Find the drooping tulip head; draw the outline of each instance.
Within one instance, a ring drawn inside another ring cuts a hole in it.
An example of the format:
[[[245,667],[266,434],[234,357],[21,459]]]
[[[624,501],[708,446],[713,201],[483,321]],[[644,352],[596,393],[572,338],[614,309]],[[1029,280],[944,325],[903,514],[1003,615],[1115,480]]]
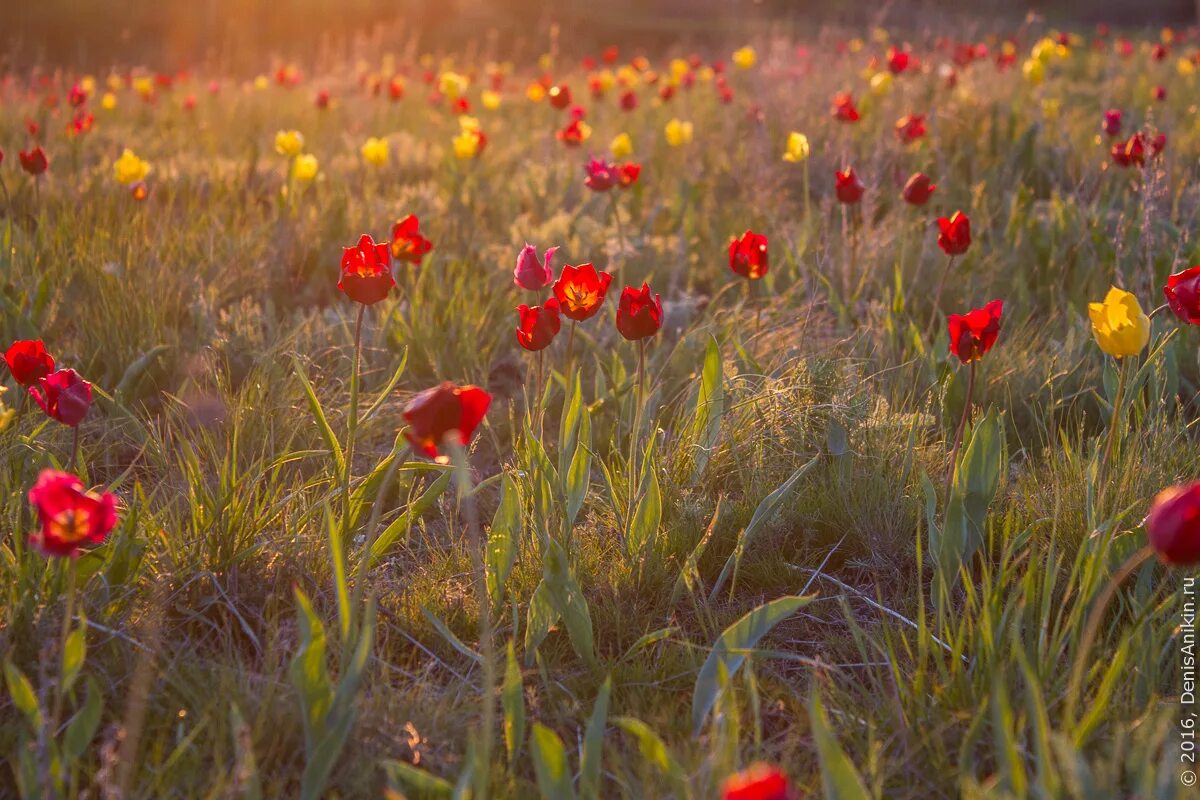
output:
[[[338,288],[354,301],[366,305],[374,304],[384,299],[395,284],[390,265],[390,248],[387,242],[375,243],[370,234],[363,234],[356,246],[345,248],[341,262],[341,279],[338,284]]]
[[[729,261],[731,270],[737,274],[751,280],[758,280],[767,274],[769,268],[768,253],[768,241],[767,236],[748,230],[739,238],[733,238],[730,243],[729,250]]]
[[[644,283],[640,290],[627,286],[623,289],[619,300],[616,325],[622,336],[628,340],[635,341],[654,336],[662,326],[663,316],[661,297],[652,293],[648,284]]]
[[[60,369],[40,379],[37,384],[28,388],[29,394],[40,408],[50,417],[61,423],[70,427],[77,427],[86,415],[92,403],[92,385],[72,369]]]
[[[414,396],[405,407],[403,417],[409,427],[405,431],[406,438],[416,450],[444,464],[449,459],[438,450],[453,433],[459,444],[465,447],[484,418],[491,401],[491,394],[473,385],[457,386],[449,382],[444,382],[438,386],[428,389]]]
[[[79,478],[69,473],[48,469],[42,471],[28,494],[29,502],[36,508],[40,529],[29,537],[31,546],[47,556],[72,557],[79,555],[83,547],[102,543],[117,523],[116,498],[112,493],[87,491]]]
[[[577,266],[564,265],[560,276],[553,286],[554,295],[562,315],[574,321],[583,321],[595,315],[602,306],[613,277],[605,272],[597,271],[591,263],[584,263]]]
[[[973,309],[964,315],[950,314],[948,318],[949,343],[950,351],[965,364],[979,360],[992,348],[999,334],[1003,304],[1002,300],[993,300],[981,308]]]

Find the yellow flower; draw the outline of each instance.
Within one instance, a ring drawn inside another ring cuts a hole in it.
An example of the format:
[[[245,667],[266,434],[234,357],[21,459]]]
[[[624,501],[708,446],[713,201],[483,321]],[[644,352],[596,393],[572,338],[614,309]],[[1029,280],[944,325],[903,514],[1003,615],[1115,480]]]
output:
[[[860,38],[856,37],[851,39],[848,45],[850,52],[855,53],[859,52],[864,48],[865,42]]]
[[[692,122],[688,121],[683,121],[674,118],[667,123],[664,130],[666,139],[669,145],[673,147],[679,147],[691,143],[694,131]]]
[[[2,400],[0,400],[0,431],[4,430],[12,420],[15,414],[14,410],[6,407]],[[3,395],[8,389],[4,386],[0,386],[0,395]]]
[[[253,85],[256,90],[261,91],[268,89],[270,85],[270,79],[265,75],[259,75],[254,80]]]
[[[711,83],[715,77],[715,71],[711,66],[705,65],[697,71],[697,79],[704,83]]]
[[[605,69],[595,75],[595,77],[602,92],[606,93],[612,90],[616,82],[615,76],[611,70]]]
[[[622,65],[617,72],[617,81],[622,85],[629,88],[636,86],[640,80],[639,72],[631,65]]]
[[[1037,42],[1033,47],[1031,51],[1032,58],[1045,64],[1049,62],[1056,54],[1057,44],[1053,39],[1046,37]]]
[[[1138,354],[1147,346],[1150,334],[1150,319],[1142,310],[1135,295],[1112,286],[1101,303],[1089,303],[1088,311],[1096,341],[1104,352],[1116,358]]]
[[[735,66],[743,70],[749,70],[757,63],[757,54],[753,47],[746,46],[734,51],[731,59]]]
[[[1196,68],[1195,64],[1191,59],[1184,57],[1178,58],[1177,65],[1176,65],[1178,74],[1185,77],[1193,74]]]
[[[1043,116],[1048,120],[1053,120],[1059,117],[1062,103],[1060,99],[1054,98],[1046,98],[1041,101],[1041,108]]]
[[[870,78],[869,84],[871,92],[878,96],[883,96],[890,93],[894,84],[894,79],[891,71],[880,71]]]
[[[803,133],[792,131],[788,137],[785,152],[783,156],[783,160],[794,163],[804,162],[809,157],[811,150],[809,141]]]
[[[439,84],[439,88],[442,94],[451,100],[456,100],[466,91],[468,84],[467,78],[460,74],[450,71],[441,73]]]
[[[294,164],[294,176],[296,180],[304,183],[308,183],[315,179],[319,170],[319,161],[313,154],[301,154],[296,157]]]
[[[632,140],[628,133],[622,132],[613,139],[610,145],[610,150],[614,159],[622,160],[632,154],[633,150]]]
[[[104,94],[101,99],[101,107],[105,110],[111,111],[117,107],[117,96],[111,91]]]
[[[121,156],[114,163],[114,171],[116,180],[123,185],[130,185],[143,180],[150,171],[150,164],[140,158],[130,148],[125,148]]]
[[[154,93],[154,82],[153,78],[146,76],[137,77],[133,82],[133,87],[138,94],[143,97],[151,97]]]
[[[481,105],[488,110],[496,110],[500,108],[502,101],[501,95],[497,92],[490,90],[484,90],[481,94]]]
[[[479,136],[478,132],[469,130],[464,130],[452,139],[453,150],[456,157],[461,160],[465,160],[473,158],[478,154],[479,140]]]
[[[89,96],[94,95],[96,88],[96,78],[91,75],[85,75],[80,82],[81,89]]]
[[[527,98],[532,102],[537,103],[542,101],[546,95],[546,89],[541,83],[533,82],[528,87],[526,91]]]
[[[1034,59],[1028,59],[1023,64],[1022,71],[1025,78],[1031,85],[1039,85],[1045,80],[1045,67],[1042,61]]]
[[[293,158],[299,155],[303,151],[304,143],[304,137],[299,131],[293,130],[280,130],[275,134],[274,143],[274,147],[277,153],[288,158]]]
[[[368,163],[375,166],[382,166],[388,161],[389,149],[387,140],[375,137],[370,137],[361,147],[360,152],[364,160]]]
[[[669,64],[669,72],[672,78],[677,80],[683,77],[690,69],[688,62],[681,58],[673,58]]]
[[[125,85],[121,76],[114,73],[109,75],[106,79],[106,87],[111,92],[119,91]]]

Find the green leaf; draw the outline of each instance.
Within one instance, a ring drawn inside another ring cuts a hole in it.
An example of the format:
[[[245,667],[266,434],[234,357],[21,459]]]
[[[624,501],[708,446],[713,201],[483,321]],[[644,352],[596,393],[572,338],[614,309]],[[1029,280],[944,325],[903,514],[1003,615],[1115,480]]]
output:
[[[326,718],[333,701],[333,691],[326,665],[326,641],[324,627],[314,611],[308,597],[297,587],[294,591],[298,606],[298,618],[300,629],[300,646],[289,667],[289,676],[299,695],[307,750],[311,752],[319,734],[324,729]]]
[[[644,493],[640,499],[630,526],[630,531],[627,540],[627,551],[631,557],[636,558],[655,541],[661,521],[662,512],[660,491],[656,470],[650,467],[648,471],[648,484]]]
[[[566,484],[565,491],[567,502],[566,528],[570,529],[574,524],[579,512],[582,508],[589,488],[592,456],[591,449],[591,427],[590,414],[585,406],[581,413],[581,418],[578,428],[578,439],[572,460],[566,474]]]
[[[103,704],[101,692],[93,679],[89,678],[86,683],[85,697],[82,705],[68,724],[63,739],[63,758],[68,765],[75,764],[87,750],[95,735],[100,723]]]
[[[359,418],[360,426],[375,415],[387,400],[399,382],[406,368],[408,357],[408,347],[404,346],[399,363],[391,377],[372,404]]]
[[[870,800],[871,796],[853,764],[843,750],[832,732],[819,692],[814,688],[811,698],[809,711],[810,723],[817,747],[822,779],[824,797],[828,800]]]
[[[710,338],[706,351],[694,412],[693,429],[696,433],[695,446],[693,457],[692,483],[699,481],[719,438],[721,421],[724,413],[725,397],[723,367],[719,345],[715,338]]]
[[[334,462],[336,475],[339,479],[344,475],[346,468],[342,447],[328,422],[326,415],[301,361],[293,354],[292,359],[294,371],[301,383],[306,395],[313,418]]]
[[[710,593],[710,599],[714,600],[726,581],[739,563],[741,553],[745,551],[750,542],[775,514],[782,502],[801,478],[818,463],[820,457],[816,457],[800,467],[776,489],[759,503],[750,521],[740,537],[738,550],[727,560]]]
[[[86,620],[80,614],[80,623],[68,634],[62,656],[62,691],[69,691],[77,679],[86,657]]]
[[[483,660],[482,655],[469,647],[456,636],[437,615],[424,606],[421,606],[421,612],[424,617],[455,650],[478,664],[482,664]]]
[[[543,800],[574,800],[576,796],[572,782],[572,778],[562,741],[553,731],[539,723],[535,723],[532,730],[532,752],[537,782]]]
[[[410,506],[378,535],[372,545],[368,562],[369,566],[374,566],[402,535],[406,534],[412,521],[426,512],[447,489],[453,476],[452,470],[445,470],[431,484]]]
[[[607,677],[598,694],[593,710],[586,727],[580,765],[580,795],[585,800],[600,800],[602,748],[611,691],[611,676]]]
[[[714,645],[707,659],[699,671],[693,692],[692,711],[693,734],[699,736],[706,717],[715,704],[720,691],[719,676],[720,668],[727,670],[730,680],[734,677],[745,659],[746,654],[777,624],[808,604],[815,595],[800,596],[785,596],[759,606],[728,627]]]
[[[543,584],[547,589],[550,601],[563,620],[573,647],[577,654],[589,664],[595,664],[593,629],[587,602],[569,565],[566,554],[557,542],[551,541],[547,547],[543,563]]]
[[[520,537],[521,515],[521,506],[517,487],[511,476],[505,473],[502,478],[501,501],[493,518],[487,542],[487,579],[488,591],[493,603],[498,604],[503,600],[505,583],[510,575],[516,560]]]
[[[553,626],[561,617],[552,599],[550,590],[544,578],[537,586],[528,606],[524,644],[525,656],[527,665],[532,663],[534,654]]]
[[[349,639],[351,624],[351,612],[348,581],[341,526],[334,518],[327,502],[324,507],[324,512],[332,566],[339,624],[340,642],[345,643]]]
[[[517,661],[513,642],[509,639],[506,656],[506,666],[501,695],[503,714],[503,729],[507,756],[510,766],[516,766],[515,758],[519,752],[524,739],[525,725],[525,714],[522,675]]]
[[[677,798],[685,798],[689,796],[684,772],[672,755],[661,738],[644,721],[631,717],[616,717],[613,722],[622,730],[636,739],[641,756],[661,774],[669,779],[672,789],[672,794]]]
[[[127,367],[122,376],[113,394],[114,401],[123,406],[127,406],[133,396],[142,377],[158,357],[171,349],[168,345],[160,344],[146,352]]]
[[[34,731],[40,731],[43,725],[41,712],[32,686],[28,678],[7,658],[4,663],[4,673],[10,697],[14,705],[26,717]]]
[[[446,780],[407,763],[393,760],[387,760],[380,762],[386,774],[390,788],[405,788],[417,798],[428,798],[432,800],[452,797],[454,786]]]

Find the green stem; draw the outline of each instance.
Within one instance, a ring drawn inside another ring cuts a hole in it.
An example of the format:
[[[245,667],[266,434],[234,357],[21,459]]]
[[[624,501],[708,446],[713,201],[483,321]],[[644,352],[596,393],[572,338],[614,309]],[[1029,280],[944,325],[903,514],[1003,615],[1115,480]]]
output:
[[[360,305],[356,320],[354,340],[354,350],[350,388],[346,447],[342,479],[345,508],[344,530],[348,533],[350,522],[350,486],[358,421],[358,401],[361,361],[361,343],[363,322],[366,309],[366,305]]]
[[[1096,509],[1098,518],[1103,512],[1104,500],[1108,483],[1107,475],[1117,439],[1117,431],[1121,418],[1121,414],[1124,398],[1128,371],[1124,361],[1118,361],[1118,383],[1113,404],[1113,411],[1098,474],[1099,486]]]
[[[646,340],[641,338],[638,342],[638,363],[635,383],[634,408],[634,417],[633,426],[630,432],[628,467],[629,472],[628,485],[628,499],[626,532],[627,538],[631,530],[637,497],[638,477],[636,466],[636,447],[642,419],[642,410],[644,403],[644,385]]]
[[[976,361],[971,361],[970,366],[964,408],[956,432],[950,456],[950,464],[946,480],[946,500],[948,506],[959,452],[961,448],[967,422],[971,412],[976,375]]]
[[[74,613],[76,582],[76,558],[69,556],[65,559],[66,585],[64,597],[64,608],[60,631],[58,652],[59,656],[59,681],[56,691],[52,713],[49,723],[49,734],[51,738],[56,735],[65,699],[66,689],[64,682],[66,675],[65,669],[66,663],[66,649]]]

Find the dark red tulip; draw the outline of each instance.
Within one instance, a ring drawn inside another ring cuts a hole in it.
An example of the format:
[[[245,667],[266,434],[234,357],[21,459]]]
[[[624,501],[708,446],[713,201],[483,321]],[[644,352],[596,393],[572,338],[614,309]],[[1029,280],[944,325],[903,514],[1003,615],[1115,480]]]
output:
[[[610,45],[603,50],[602,57],[603,61],[607,64],[614,64],[617,62],[619,55],[619,48],[615,45]]]
[[[1173,313],[1182,321],[1189,324],[1200,324],[1200,266],[1193,267],[1169,276],[1166,285],[1163,290],[1168,304]]]
[[[322,89],[316,94],[314,102],[316,107],[322,110],[326,109],[330,106],[331,96],[330,91]]]
[[[911,56],[908,52],[892,46],[887,50],[887,64],[889,71],[895,74],[899,74],[905,71],[910,65]]]
[[[616,165],[602,159],[592,158],[583,166],[586,174],[584,184],[591,190],[597,192],[607,191],[617,184],[619,180]]]
[[[767,274],[769,268],[768,253],[768,240],[766,236],[747,230],[740,239],[735,237],[731,240],[729,248],[729,261],[731,270],[737,274],[752,280],[760,279]]]
[[[1145,522],[1149,543],[1163,563],[1178,566],[1190,566],[1200,563],[1200,481],[1189,484],[1174,486],[1161,491],[1155,498]]]
[[[19,340],[13,342],[6,352],[4,358],[10,372],[18,384],[25,387],[32,386],[55,371],[55,361],[47,352],[41,340]]]
[[[1003,300],[993,300],[982,308],[973,309],[964,315],[952,314],[948,315],[949,348],[951,352],[965,364],[978,360],[990,350],[998,337],[1003,306]]]
[[[636,93],[632,90],[627,90],[621,94],[619,104],[622,110],[627,111],[632,111],[637,108],[638,102]]]
[[[840,92],[834,96],[832,114],[837,121],[851,123],[856,122],[860,119],[860,115],[850,94],[846,92]]]
[[[38,146],[31,151],[19,151],[19,157],[20,165],[24,171],[33,176],[38,176],[46,172],[49,166],[49,160],[42,147]]]
[[[925,173],[915,173],[907,181],[902,191],[902,198],[911,205],[920,206],[924,205],[935,192],[936,186]]]
[[[475,430],[485,417],[492,398],[487,392],[473,385],[457,386],[449,382],[444,382],[438,386],[428,389],[414,396],[406,406],[402,416],[409,426],[405,431],[406,438],[416,450],[443,463],[449,459],[440,453],[439,448],[450,434],[454,434],[459,444],[465,447],[469,442]]]
[[[560,276],[553,286],[553,291],[560,313],[573,321],[583,321],[595,315],[602,306],[612,279],[611,275],[605,272],[597,271],[591,263],[584,263],[577,266],[564,265]]]
[[[420,264],[424,256],[433,249],[433,244],[419,233],[419,217],[409,214],[394,225],[392,232],[391,253],[393,258],[398,261],[403,261],[416,265]]]
[[[541,306],[529,306],[521,303],[516,309],[518,316],[518,326],[515,331],[518,343],[527,350],[535,352],[542,350],[550,345],[560,330],[561,324],[558,299],[552,297]]]
[[[1109,109],[1104,112],[1102,127],[1105,133],[1110,137],[1116,137],[1120,135],[1122,122],[1122,111],[1118,109]]]
[[[92,403],[92,385],[72,369],[61,369],[39,379],[37,384],[28,388],[28,393],[42,410],[50,417],[67,426],[76,428],[86,415]]]
[[[337,287],[351,299],[364,305],[371,305],[384,299],[395,284],[390,267],[390,249],[388,243],[375,243],[370,234],[363,234],[356,246],[345,248],[341,263],[342,275]]]
[[[968,217],[960,211],[955,211],[950,218],[938,217],[939,234],[937,241],[938,245],[947,255],[954,256],[960,255],[966,252],[971,242],[970,221]]]
[[[1152,94],[1155,101],[1164,101],[1167,96],[1167,91],[1162,85],[1154,87]]]
[[[117,523],[116,498],[112,493],[86,491],[81,480],[72,474],[50,469],[42,471],[28,494],[29,500],[36,510],[40,526],[39,532],[30,535],[29,544],[47,556],[76,557],[84,546],[102,543]]]
[[[616,323],[618,330],[625,339],[635,341],[654,336],[662,326],[663,316],[662,305],[660,295],[652,294],[649,285],[644,283],[640,290],[627,286],[622,291],[619,301]]]
[[[743,771],[730,776],[725,782],[722,788],[721,800],[791,800],[792,796],[786,775],[775,767],[762,763],[757,763]]]
[[[559,110],[567,109],[571,104],[572,98],[570,88],[565,84],[562,84],[550,87],[547,93],[547,97],[550,105]]]
[[[1151,52],[1152,58],[1156,61],[1161,61],[1165,60],[1169,52],[1166,46],[1160,43],[1154,46]]]
[[[847,167],[843,170],[836,172],[836,194],[839,202],[846,204],[854,204],[861,201],[865,187],[854,171],[853,167]]]
[[[916,115],[908,115],[899,119],[895,126],[895,133],[902,143],[909,144],[914,143],[926,135],[925,115],[914,114]]]

